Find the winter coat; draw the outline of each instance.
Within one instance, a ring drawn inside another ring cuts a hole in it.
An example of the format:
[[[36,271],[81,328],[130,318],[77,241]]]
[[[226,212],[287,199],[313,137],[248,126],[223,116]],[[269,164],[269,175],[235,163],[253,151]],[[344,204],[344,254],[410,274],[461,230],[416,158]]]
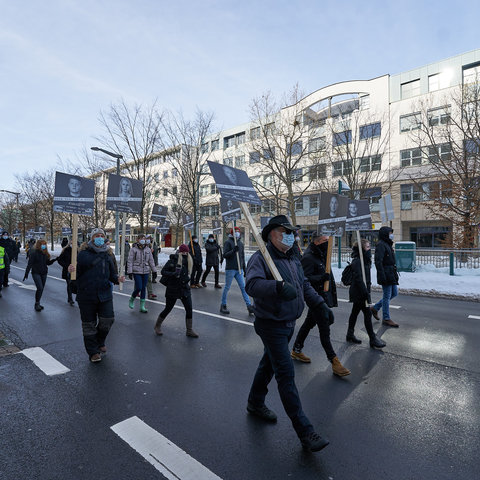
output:
[[[58,264],[62,267],[62,277],[63,279],[67,279],[69,275],[68,268],[69,265],[71,264],[72,248],[70,245],[65,246],[57,259]]]
[[[16,242],[12,239],[10,238],[4,239],[0,237],[0,246],[2,246],[7,254],[10,260],[11,261],[12,261],[16,254],[17,249]]]
[[[305,251],[301,259],[301,262],[305,275],[317,293],[323,297],[329,307],[337,307],[338,303],[335,279],[332,272],[326,274],[326,260],[328,244],[326,242],[320,245],[316,245],[312,242]],[[324,285],[327,280],[329,281],[329,288],[327,292],[324,291]]]
[[[158,264],[158,255],[161,250],[155,242],[151,246],[154,262],[157,267]]]
[[[195,265],[200,266],[201,266],[203,261],[202,257],[201,248],[198,243],[194,242],[189,242],[188,246],[190,255],[192,256]],[[193,245],[193,253],[192,250],[192,243]]]
[[[63,238],[61,244],[62,249],[65,248],[68,244],[69,243],[67,238]]]
[[[118,275],[118,267],[115,254],[114,253],[112,249],[113,248],[109,248],[108,247],[107,252],[110,256],[112,260],[114,266],[115,274]]]
[[[77,274],[77,294],[76,299],[79,303],[98,302],[105,302],[111,300],[113,296],[112,292],[111,283],[118,284],[118,277],[115,273],[115,269],[111,257],[106,251],[98,252],[89,245],[78,253],[76,270]]]
[[[322,297],[317,294],[304,274],[301,264],[291,249],[284,253],[276,249],[269,241],[266,248],[267,248],[283,280],[293,285],[297,294],[296,298],[292,300],[281,299],[280,292],[281,283],[274,279],[260,251],[254,253],[248,263],[246,275],[246,291],[254,300],[254,309],[256,318],[273,320],[281,322],[287,326],[293,326],[297,318],[301,316],[306,302],[309,308],[318,308],[324,301]]]
[[[146,246],[147,245],[143,246],[135,242],[131,248],[129,254],[127,264],[127,273],[140,274],[147,274],[151,271],[155,273],[156,269],[151,249]]]
[[[351,264],[352,272],[352,283],[349,288],[349,298],[350,302],[359,303],[363,303],[367,301],[371,303],[370,293],[371,289],[371,265],[372,261],[371,256],[371,251],[366,251],[362,250],[363,254],[365,273],[366,284],[364,284],[358,247],[353,247],[352,252],[352,260]]]
[[[229,237],[224,244],[223,256],[226,261],[225,270],[239,270],[236,252],[234,251],[235,243],[233,238],[230,234]],[[237,239],[238,253],[241,265],[241,269],[245,271],[245,260],[244,247],[243,242]]]
[[[389,239],[389,235],[394,229],[385,226],[380,228],[379,233],[379,241],[376,246],[375,251],[375,264],[377,272],[377,283],[383,286],[394,285],[398,285],[398,276],[395,257],[392,240]]]
[[[3,247],[0,247],[0,270],[7,270],[9,266],[10,260],[8,256],[8,255]]]
[[[206,256],[206,266],[217,266],[223,261],[221,248],[216,241],[210,242],[208,240],[205,244]]]
[[[165,296],[175,298],[177,299],[191,295],[190,284],[189,286],[191,272],[189,268],[187,255],[183,256],[181,255],[182,266],[179,277],[176,276],[176,270],[179,259],[179,254],[172,254],[167,262],[161,270],[161,276],[168,278],[168,284],[166,287],[166,291]]]
[[[42,253],[42,251],[35,249],[33,249],[29,256],[29,260],[26,268],[25,275],[27,277],[30,271],[34,274],[46,275],[48,272],[48,266],[54,263],[57,259],[49,259],[46,253]]]

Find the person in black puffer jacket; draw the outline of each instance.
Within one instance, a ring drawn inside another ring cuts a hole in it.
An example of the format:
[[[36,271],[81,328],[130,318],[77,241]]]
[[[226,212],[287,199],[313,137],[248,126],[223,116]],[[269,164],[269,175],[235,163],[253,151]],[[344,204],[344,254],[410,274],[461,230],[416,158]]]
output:
[[[398,275],[393,244],[394,235],[391,227],[384,226],[379,229],[379,241],[375,249],[375,265],[377,272],[377,283],[382,286],[383,294],[383,298],[371,308],[372,315],[379,321],[378,311],[382,308],[382,313],[383,325],[394,327],[398,327],[398,324],[392,321],[390,317],[389,304],[391,299],[397,296],[398,292]]]
[[[9,283],[8,279],[10,271],[10,265],[15,257],[17,247],[14,240],[10,238],[7,231],[3,231],[3,232],[0,238],[0,246],[3,247],[10,261],[9,265],[4,268],[3,287],[8,287]]]
[[[210,234],[205,244],[206,256],[206,268],[203,275],[201,283],[203,287],[207,286],[206,282],[206,278],[210,271],[213,266],[215,274],[215,288],[221,288],[221,285],[219,285],[219,266],[223,261],[222,251],[215,238],[213,234]]]
[[[98,362],[102,359],[101,354],[106,353],[105,340],[114,321],[113,298],[111,283],[116,284],[124,282],[125,277],[118,277],[111,257],[107,251],[108,249],[105,243],[105,231],[100,228],[94,228],[91,233],[91,240],[82,247],[78,255],[76,269],[72,264],[68,268],[69,272],[77,271],[77,294],[76,299],[79,306],[85,347],[91,362]]]
[[[157,335],[162,335],[161,325],[173,308],[177,300],[180,299],[184,306],[186,314],[186,336],[194,338],[198,338],[198,334],[192,329],[193,319],[193,310],[191,292],[189,283],[193,266],[193,262],[187,245],[181,244],[177,253],[170,256],[169,260],[162,269],[161,274],[161,283],[167,283],[166,288],[166,305],[163,311],[159,315],[155,325],[154,330]]]
[[[203,288],[200,284],[200,278],[203,270],[202,265],[203,260],[200,246],[198,242],[198,237],[195,235],[193,235],[188,247],[193,260],[193,268],[191,274],[191,280],[190,282],[191,288]]]
[[[371,301],[370,299],[371,277],[371,257],[370,242],[365,239],[361,240],[364,265],[365,278],[366,284],[363,280],[361,260],[359,254],[358,242],[355,242],[352,249],[352,260],[351,264],[352,274],[352,283],[349,289],[349,299],[353,304],[351,313],[349,319],[348,329],[346,337],[347,342],[359,344],[362,342],[355,337],[354,330],[359,312],[362,311],[364,316],[364,322],[365,328],[370,339],[370,346],[373,348],[382,348],[386,346],[386,343],[377,338],[373,328],[371,319],[372,315],[369,305]]]
[[[48,270],[48,266],[54,263],[57,259],[51,259],[48,250],[46,240],[41,239],[36,242],[34,250],[30,253],[28,262],[23,279],[24,282],[28,277],[30,270],[32,271],[32,277],[36,286],[35,301],[35,305],[34,307],[36,311],[40,311],[44,309],[40,302],[47,279]]]
[[[72,251],[71,242],[68,242],[64,247],[62,251],[57,259],[58,264],[62,267],[62,278],[66,281],[67,291],[67,300],[70,305],[73,306],[74,302],[72,294],[70,273],[68,271],[68,266],[72,263],[71,261]]]

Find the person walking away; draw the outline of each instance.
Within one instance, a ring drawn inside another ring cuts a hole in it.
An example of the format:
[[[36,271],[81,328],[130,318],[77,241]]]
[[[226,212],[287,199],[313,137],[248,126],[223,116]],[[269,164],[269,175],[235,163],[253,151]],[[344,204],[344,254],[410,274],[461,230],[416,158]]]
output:
[[[366,284],[363,279],[362,270],[358,242],[355,242],[352,248],[352,260],[351,264],[352,274],[352,282],[349,288],[349,301],[353,303],[352,310],[349,319],[346,341],[355,344],[360,344],[362,341],[355,336],[355,327],[358,315],[360,311],[364,314],[364,325],[370,340],[370,348],[382,348],[386,346],[385,342],[377,338],[372,325],[372,314],[369,305],[371,302],[370,296],[371,286],[371,255],[370,242],[365,239],[361,239]]]
[[[249,315],[254,315],[254,308],[246,291],[243,276],[243,272],[245,272],[245,263],[244,246],[241,240],[241,233],[239,227],[235,227],[235,231],[236,245],[233,237],[234,233],[233,229],[230,230],[230,233],[224,245],[223,256],[226,262],[225,279],[225,284],[222,296],[220,311],[220,313],[229,314],[230,312],[227,307],[227,296],[234,278],[235,278],[240,289],[244,300],[246,304]],[[239,266],[238,260],[241,262]]]
[[[319,451],[329,444],[328,440],[317,434],[303,410],[294,377],[295,372],[289,348],[289,342],[293,334],[296,320],[302,315],[305,302],[319,316],[324,316],[329,320],[334,315],[323,299],[312,287],[305,276],[301,265],[292,249],[294,238],[293,232],[295,228],[284,214],[272,217],[262,231],[262,238],[267,243],[266,247],[283,279],[279,281],[274,279],[266,262],[260,251],[254,253],[248,263],[246,279],[246,290],[255,300],[255,316],[254,327],[264,346],[264,352],[255,374],[248,398],[247,409],[249,413],[269,422],[276,422],[277,415],[264,404],[270,381],[275,377],[283,406],[290,419],[304,449],[311,451]]]
[[[203,287],[207,287],[206,278],[210,272],[212,267],[213,267],[215,275],[215,288],[221,288],[221,285],[219,285],[219,266],[223,261],[222,252],[221,248],[218,244],[213,234],[209,234],[207,241],[205,244],[206,258],[206,268],[202,278],[201,284]]]
[[[338,306],[335,280],[332,272],[328,273],[326,271],[328,240],[328,236],[313,234],[312,241],[302,257],[301,262],[305,275],[312,286],[315,290],[325,301],[329,308]],[[351,372],[342,365],[332,345],[330,337],[330,319],[328,318],[316,315],[310,308],[305,319],[297,334],[291,354],[293,359],[306,363],[311,363],[311,359],[302,352],[305,341],[311,329],[317,324],[320,336],[320,341],[328,360],[332,365],[332,372],[338,376],[348,376]],[[324,290],[325,281],[329,281],[329,287],[327,291]]]
[[[62,267],[62,278],[66,281],[67,291],[67,302],[72,306],[74,306],[74,302],[72,294],[71,281],[71,276],[68,270],[69,265],[72,264],[72,251],[71,240],[62,250],[60,254],[57,259],[58,264]]]
[[[193,259],[189,253],[189,249],[187,245],[183,244],[179,246],[177,253],[171,255],[169,260],[162,269],[161,275],[166,281],[166,304],[164,310],[159,314],[155,325],[154,330],[157,335],[162,335],[161,325],[173,308],[177,300],[180,299],[185,309],[186,336],[193,338],[198,338],[198,334],[193,329],[193,309],[190,285],[191,277],[191,272],[193,268]]]
[[[70,242],[69,241],[67,238],[68,237],[63,237],[61,244],[61,247],[62,249],[69,245]]]
[[[202,257],[201,249],[198,243],[198,238],[195,234],[192,237],[192,242],[189,243],[189,252],[192,257],[193,261],[193,269],[191,275],[191,279],[190,283],[192,288],[203,288],[200,284],[200,277],[203,270],[202,265],[203,260]]]
[[[146,300],[146,290],[149,273],[156,270],[152,254],[151,249],[147,247],[145,235],[141,234],[137,236],[137,242],[133,244],[130,250],[127,265],[127,271],[130,279],[134,278],[135,282],[135,287],[129,301],[129,307],[133,309],[136,296],[140,291],[140,313],[147,313],[148,311],[145,306]]]
[[[131,248],[129,243],[127,239],[125,239],[125,243],[124,260],[124,272],[127,272],[127,266],[129,254]]]
[[[111,257],[108,253],[105,243],[105,231],[100,228],[94,228],[91,233],[91,240],[79,250],[76,269],[72,264],[68,268],[69,273],[77,271],[77,295],[76,299],[79,306],[82,325],[82,330],[85,348],[91,362],[96,363],[102,360],[101,354],[105,354],[107,350],[105,342],[114,320],[113,297],[111,283],[116,284],[125,280],[124,276],[118,277]]]
[[[34,240],[36,239],[31,238],[28,242],[26,249],[26,256],[28,260],[30,253],[31,252],[32,252],[35,246],[36,241]]]
[[[36,288],[34,309],[38,312],[44,309],[40,302],[47,279],[48,270],[48,266],[52,264],[56,261],[56,258],[51,258],[50,254],[48,251],[46,240],[42,239],[38,239],[33,250],[30,254],[28,263],[24,274],[23,281],[27,279],[30,272],[31,271]]]
[[[147,291],[148,299],[153,299],[157,298],[157,296],[153,291],[153,285],[152,287],[153,279],[153,275],[156,274],[158,262],[158,255],[157,258],[157,263],[155,263],[155,257],[153,247],[153,240],[151,236],[147,234],[146,239],[146,246],[151,250],[154,261],[155,267],[155,271],[151,273],[149,273],[147,284]]]
[[[5,272],[9,265],[10,261],[7,253],[4,247],[0,246],[0,298],[2,298],[3,279]]]
[[[0,240],[0,246],[4,248],[7,255],[9,259],[9,264],[5,268],[3,282],[3,287],[9,287],[9,283],[8,278],[9,280],[10,266],[12,261],[15,256],[16,249],[16,245],[13,239],[10,238],[8,231],[4,230],[2,233]]]
[[[21,250],[21,243],[19,239],[17,238],[13,241],[15,241],[16,248],[15,253],[14,260],[17,264],[18,262],[18,256]]]
[[[378,313],[382,308],[382,324],[390,327],[399,328],[398,324],[391,320],[389,308],[390,300],[398,295],[398,280],[399,278],[396,265],[395,254],[393,248],[393,243],[394,237],[392,227],[384,226],[379,229],[379,241],[376,246],[375,251],[375,265],[377,272],[377,283],[382,286],[383,296],[371,309],[372,314],[376,320],[380,320]]]
[[[157,268],[153,273],[152,276],[152,283],[157,283],[156,279],[158,275],[157,271],[158,267],[158,256],[161,250],[161,249],[153,239],[152,240],[152,251],[154,262]]]

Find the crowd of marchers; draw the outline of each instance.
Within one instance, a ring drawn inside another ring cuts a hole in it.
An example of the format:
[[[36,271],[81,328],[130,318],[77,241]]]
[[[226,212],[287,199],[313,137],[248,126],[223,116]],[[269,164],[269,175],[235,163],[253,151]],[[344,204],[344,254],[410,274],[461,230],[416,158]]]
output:
[[[227,297],[234,278],[242,294],[249,315],[254,316],[254,329],[265,347],[248,395],[247,412],[267,422],[276,422],[278,416],[264,404],[269,383],[275,375],[281,400],[304,449],[318,452],[330,443],[316,432],[303,410],[295,383],[293,360],[311,364],[311,360],[303,351],[305,339],[313,327],[318,326],[321,344],[335,375],[342,377],[351,373],[340,361],[330,341],[330,327],[334,321],[333,308],[337,306],[336,284],[332,272],[327,271],[327,237],[320,234],[314,235],[308,248],[302,251],[298,239],[298,226],[293,226],[285,215],[272,217],[262,231],[261,236],[282,280],[275,279],[264,255],[259,250],[245,263],[244,247],[239,228],[231,229],[222,249],[212,233],[205,243],[206,267],[204,271],[202,251],[195,235],[188,244],[181,244],[161,269],[159,282],[165,286],[165,306],[154,323],[154,334],[163,335],[164,322],[178,300],[184,305],[186,333],[189,338],[199,338],[193,327],[193,310],[192,289],[207,288],[206,278],[214,268],[214,288],[222,289],[219,280],[219,266],[225,261],[225,282],[220,302],[220,312],[228,316]],[[57,261],[62,267],[62,277],[66,282],[67,300],[70,305],[78,304],[85,348],[91,363],[98,363],[107,352],[106,339],[114,321],[113,286],[125,282],[125,276],[120,274],[116,259],[104,230],[96,227],[91,233],[89,240],[80,246],[76,261],[72,263],[72,244],[65,238],[59,257],[52,258],[45,240],[41,239],[28,245],[28,261],[23,281],[31,274],[36,287],[34,309],[40,313],[44,308],[40,303],[47,278],[48,266]],[[399,327],[390,317],[389,302],[397,293],[398,278],[393,247],[393,230],[389,227],[381,227],[374,257],[378,283],[382,285],[383,297],[372,306],[370,287],[372,258],[369,242],[364,239],[353,245],[351,256],[349,296],[352,307],[346,332],[346,341],[356,344],[362,343],[354,334],[357,317],[361,311],[371,349],[381,349],[387,345],[375,333],[371,316],[380,321],[379,310],[384,326]],[[151,283],[156,283],[159,248],[149,235],[139,235],[132,245],[126,242],[124,272],[135,284],[128,303],[133,310],[138,296],[140,313],[147,313],[146,298],[155,299]],[[18,260],[19,247],[6,231],[0,237],[0,290],[8,285],[8,275],[11,262]],[[289,344],[294,332],[296,320],[301,317],[306,303],[308,310],[306,317],[297,334],[291,350]]]

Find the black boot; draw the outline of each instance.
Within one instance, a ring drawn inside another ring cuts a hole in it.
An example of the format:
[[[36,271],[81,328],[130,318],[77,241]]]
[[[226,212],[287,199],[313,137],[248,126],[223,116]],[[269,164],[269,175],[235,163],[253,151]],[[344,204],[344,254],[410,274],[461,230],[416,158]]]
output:
[[[42,310],[42,309],[39,303],[35,303],[34,309],[38,312]]]
[[[362,342],[361,340],[355,337],[353,329],[348,329],[346,337],[346,341],[352,343],[357,344],[361,344]]]
[[[384,341],[377,338],[375,334],[373,337],[370,337],[370,347],[373,348],[378,348],[380,349],[386,346],[386,344]]]
[[[220,308],[220,313],[227,314],[231,313],[230,312],[227,308],[227,305],[222,304]]]

